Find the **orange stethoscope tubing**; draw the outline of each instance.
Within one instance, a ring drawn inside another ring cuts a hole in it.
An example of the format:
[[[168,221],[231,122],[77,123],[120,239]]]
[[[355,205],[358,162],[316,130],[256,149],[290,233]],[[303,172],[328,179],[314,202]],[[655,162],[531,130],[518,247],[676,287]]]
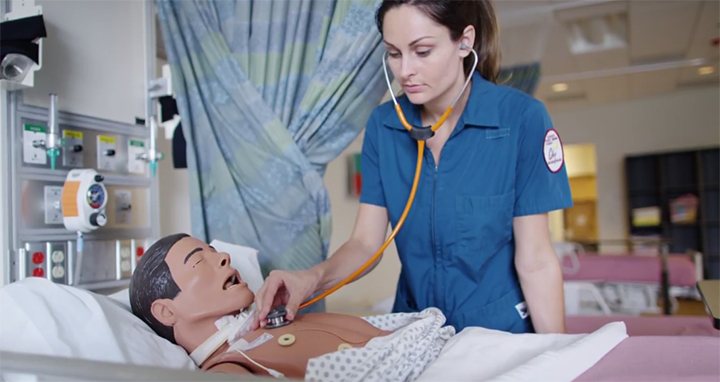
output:
[[[393,240],[403,225],[413,203],[416,193],[422,168],[423,157],[425,145],[425,140],[418,138],[418,154],[415,175],[409,197],[403,212],[391,234],[377,252],[361,267],[345,279],[331,288],[311,299],[301,304],[298,309],[302,309],[313,304],[329,295],[355,279],[359,275],[361,274],[381,256],[385,250]],[[478,60],[478,56],[474,49],[471,49],[475,59],[473,67],[468,76],[461,91],[453,102],[435,124],[431,128],[433,133],[443,124],[452,112],[455,105],[467,87],[477,66]],[[392,97],[397,114],[402,124],[408,131],[412,131],[414,127],[408,123],[401,108],[396,99],[388,76],[386,63],[387,51],[383,56],[383,67],[388,88]]]

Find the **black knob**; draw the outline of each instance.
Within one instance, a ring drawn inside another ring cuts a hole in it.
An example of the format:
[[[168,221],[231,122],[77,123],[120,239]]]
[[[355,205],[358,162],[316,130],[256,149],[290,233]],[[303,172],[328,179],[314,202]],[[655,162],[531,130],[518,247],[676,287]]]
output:
[[[83,150],[83,146],[81,145],[74,145],[72,151],[75,153],[81,152]]]
[[[102,213],[94,213],[90,215],[90,224],[97,227],[98,226],[103,226],[106,224],[107,220],[106,216]]]
[[[108,156],[114,156],[116,152],[115,151],[114,149],[109,149],[105,151],[105,155]]]
[[[104,177],[102,175],[98,174],[96,176],[95,174],[94,180],[99,183],[100,181],[101,183],[104,179]]]

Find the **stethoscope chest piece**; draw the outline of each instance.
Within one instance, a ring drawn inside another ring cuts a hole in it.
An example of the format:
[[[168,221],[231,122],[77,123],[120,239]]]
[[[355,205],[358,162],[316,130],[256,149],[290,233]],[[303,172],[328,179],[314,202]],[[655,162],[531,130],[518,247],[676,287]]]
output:
[[[286,310],[284,306],[275,309],[267,315],[267,323],[264,329],[274,329],[278,328],[283,327],[291,323],[292,322],[286,319]]]

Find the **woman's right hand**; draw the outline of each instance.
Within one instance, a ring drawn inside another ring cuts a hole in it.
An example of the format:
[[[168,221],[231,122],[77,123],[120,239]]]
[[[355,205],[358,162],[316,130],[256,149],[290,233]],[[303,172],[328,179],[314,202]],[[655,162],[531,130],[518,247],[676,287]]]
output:
[[[274,270],[267,277],[255,296],[256,312],[252,327],[252,330],[266,326],[268,313],[275,308],[284,305],[286,310],[286,317],[289,321],[294,319],[301,303],[306,300],[316,291],[320,276],[313,270],[292,271]]]

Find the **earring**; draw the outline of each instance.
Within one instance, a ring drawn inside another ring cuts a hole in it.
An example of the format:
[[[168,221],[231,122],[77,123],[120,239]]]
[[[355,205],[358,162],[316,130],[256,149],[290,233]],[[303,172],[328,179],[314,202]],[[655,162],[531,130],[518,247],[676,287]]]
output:
[[[467,50],[468,48],[468,47],[465,43],[461,43],[460,49],[463,50]]]

